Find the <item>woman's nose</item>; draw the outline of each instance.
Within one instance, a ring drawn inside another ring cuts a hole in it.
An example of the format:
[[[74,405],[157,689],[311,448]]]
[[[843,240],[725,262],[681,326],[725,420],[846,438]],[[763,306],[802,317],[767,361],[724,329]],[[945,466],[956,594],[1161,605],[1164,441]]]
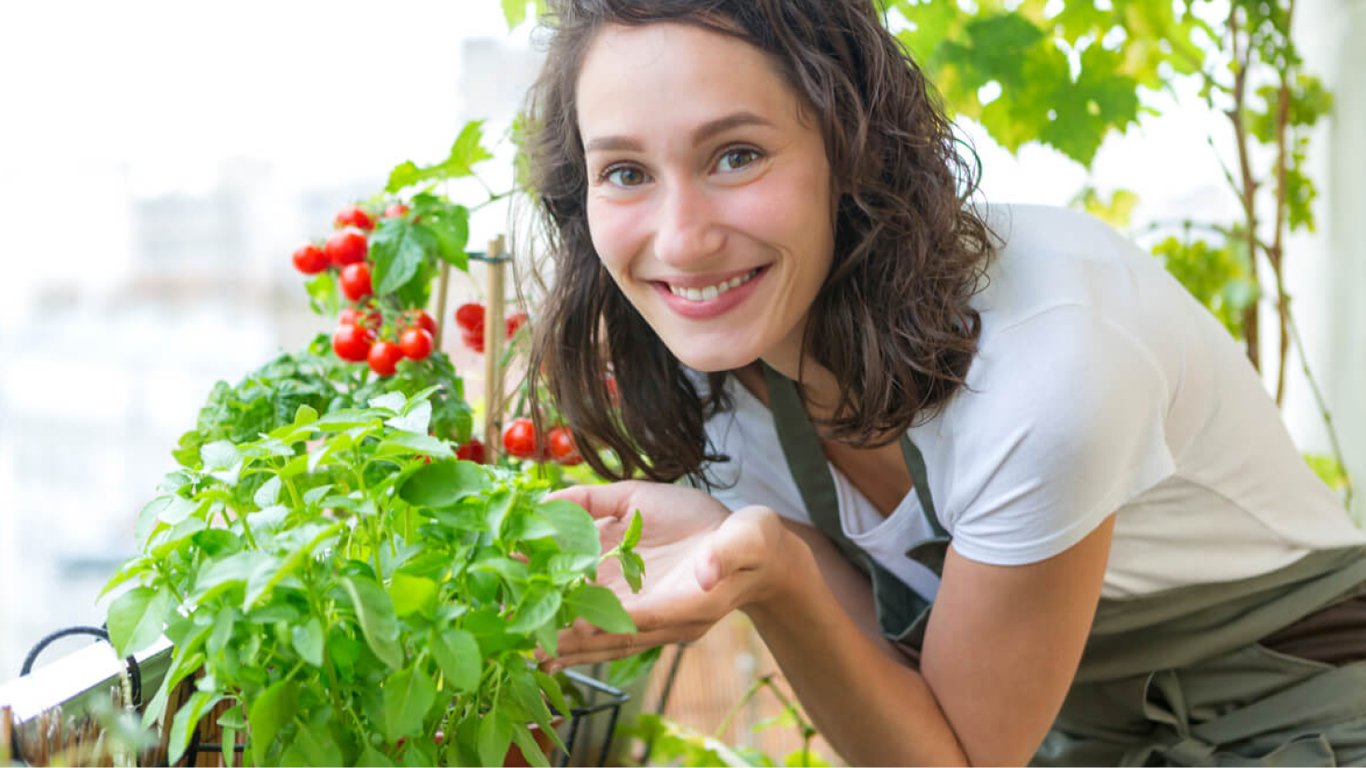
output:
[[[655,255],[661,262],[683,269],[715,254],[723,248],[725,236],[715,214],[714,202],[700,185],[685,183],[670,186],[658,216],[654,239]]]

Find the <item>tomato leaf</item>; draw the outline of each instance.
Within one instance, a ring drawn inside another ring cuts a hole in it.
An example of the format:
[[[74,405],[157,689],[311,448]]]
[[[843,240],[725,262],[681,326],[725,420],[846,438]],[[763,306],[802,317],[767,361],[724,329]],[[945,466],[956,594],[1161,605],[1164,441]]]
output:
[[[484,160],[492,159],[493,155],[482,146],[483,119],[466,123],[458,135],[446,160],[432,166],[420,167],[411,161],[406,161],[392,170],[385,190],[392,193],[422,182],[455,179],[472,175],[472,166]]]

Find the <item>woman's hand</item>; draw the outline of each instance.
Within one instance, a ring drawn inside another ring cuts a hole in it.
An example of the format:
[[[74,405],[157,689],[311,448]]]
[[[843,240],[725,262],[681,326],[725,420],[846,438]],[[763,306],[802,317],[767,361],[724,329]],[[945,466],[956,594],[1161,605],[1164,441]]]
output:
[[[695,641],[729,612],[771,597],[781,589],[782,561],[806,546],[783,527],[776,513],[766,507],[750,506],[732,514],[704,492],[686,487],[656,483],[629,481],[608,485],[580,486],[556,492],[550,497],[579,503],[598,521],[604,550],[620,543],[635,510],[642,514],[642,537],[634,549],[646,563],[642,591],[632,594],[615,561],[602,564],[598,582],[614,590],[637,625],[638,634],[609,634],[581,620],[559,637],[559,657],[553,665],[559,667],[619,658],[662,644]]]

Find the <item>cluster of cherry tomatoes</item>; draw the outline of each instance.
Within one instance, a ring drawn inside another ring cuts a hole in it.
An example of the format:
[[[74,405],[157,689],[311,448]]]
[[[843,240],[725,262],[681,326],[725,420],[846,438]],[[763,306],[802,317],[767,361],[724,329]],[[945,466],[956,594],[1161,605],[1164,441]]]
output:
[[[422,360],[432,353],[437,326],[434,319],[422,309],[402,312],[387,335],[382,312],[372,300],[373,290],[368,256],[368,233],[375,228],[375,218],[360,206],[350,205],[338,212],[334,220],[335,231],[321,246],[315,243],[304,244],[292,254],[293,265],[302,273],[312,275],[331,269],[338,270],[338,282],[345,297],[357,305],[341,310],[337,329],[332,336],[333,351],[347,362],[367,363],[376,374],[387,377],[394,374],[398,362],[403,359]],[[384,218],[402,217],[408,213],[408,206],[394,202],[383,213]]]
[[[553,427],[542,436],[538,435],[532,420],[527,417],[511,419],[505,427],[502,434],[503,447],[507,454],[520,459],[551,460],[562,465],[571,466],[582,463],[583,459],[576,446],[571,433],[567,427],[561,426]]]
[[[456,324],[461,330],[461,338],[465,346],[480,354],[485,351],[484,337],[486,309],[482,304],[473,302],[460,305],[455,311],[454,317]],[[505,316],[505,338],[511,340],[526,323],[529,317],[525,312],[517,311]]]

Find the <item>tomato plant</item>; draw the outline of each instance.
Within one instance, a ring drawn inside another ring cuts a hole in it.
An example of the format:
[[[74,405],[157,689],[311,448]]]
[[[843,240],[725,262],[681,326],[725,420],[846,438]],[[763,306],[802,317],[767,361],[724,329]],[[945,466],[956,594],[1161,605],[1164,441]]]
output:
[[[471,437],[467,442],[460,444],[456,452],[457,458],[464,460],[482,464],[486,462],[486,452],[483,443],[477,438]]]

